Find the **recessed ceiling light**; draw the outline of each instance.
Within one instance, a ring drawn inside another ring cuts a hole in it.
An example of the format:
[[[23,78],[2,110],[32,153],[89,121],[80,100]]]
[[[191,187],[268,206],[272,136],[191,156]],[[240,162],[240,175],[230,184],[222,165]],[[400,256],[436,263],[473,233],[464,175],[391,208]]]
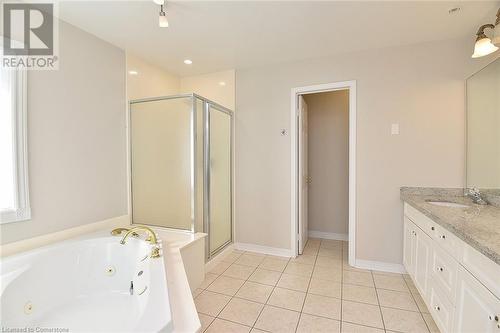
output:
[[[219,84],[221,86],[226,86],[226,82],[222,81],[220,81]]]
[[[193,63],[192,60],[186,59],[183,61],[185,63],[183,64],[190,65]]]
[[[138,71],[134,70],[130,70],[129,69],[128,74],[133,75],[138,75]]]
[[[153,0],[154,3],[158,5],[164,5],[165,0]]]

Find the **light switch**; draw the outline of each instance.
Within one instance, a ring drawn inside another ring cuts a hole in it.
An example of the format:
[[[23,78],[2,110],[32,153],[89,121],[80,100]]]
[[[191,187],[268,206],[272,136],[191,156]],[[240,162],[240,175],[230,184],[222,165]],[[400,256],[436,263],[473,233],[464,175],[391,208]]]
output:
[[[391,125],[391,135],[399,135],[400,131],[399,130],[399,124],[397,123],[395,123]]]

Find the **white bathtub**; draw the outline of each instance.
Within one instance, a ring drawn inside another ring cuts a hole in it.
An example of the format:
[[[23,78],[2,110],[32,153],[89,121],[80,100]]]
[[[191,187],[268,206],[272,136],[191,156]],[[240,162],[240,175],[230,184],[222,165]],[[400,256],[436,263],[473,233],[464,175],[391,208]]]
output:
[[[1,309],[0,326],[4,329],[11,328],[56,328],[73,332],[173,332],[173,326],[163,256],[159,258],[149,258],[150,244],[138,239],[129,238],[124,246],[119,243],[121,237],[112,237],[108,231],[96,233],[47,246],[9,257],[1,261],[1,292],[0,299]],[[131,293],[131,282],[134,288]]]

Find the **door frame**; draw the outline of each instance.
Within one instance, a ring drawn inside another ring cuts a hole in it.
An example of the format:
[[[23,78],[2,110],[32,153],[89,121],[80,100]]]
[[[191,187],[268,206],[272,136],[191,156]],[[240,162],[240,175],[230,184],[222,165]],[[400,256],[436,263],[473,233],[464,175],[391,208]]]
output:
[[[357,111],[356,102],[356,80],[345,81],[322,84],[292,88],[291,93],[291,125],[290,129],[291,145],[291,251],[293,256],[298,256],[298,248],[299,198],[298,194],[299,186],[298,181],[299,177],[298,172],[299,155],[298,151],[299,147],[298,134],[298,96],[307,94],[343,90],[349,90],[349,210],[348,233],[349,244],[348,259],[349,265],[355,266],[356,258],[355,247],[356,235],[356,209],[357,205],[356,198],[356,115]]]

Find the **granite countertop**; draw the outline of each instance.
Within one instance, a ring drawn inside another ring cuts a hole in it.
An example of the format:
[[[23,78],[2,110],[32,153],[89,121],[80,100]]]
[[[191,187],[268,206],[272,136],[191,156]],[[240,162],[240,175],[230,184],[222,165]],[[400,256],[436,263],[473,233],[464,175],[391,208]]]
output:
[[[470,198],[463,196],[463,189],[420,188],[408,187],[402,187],[400,190],[401,199],[452,233],[496,263],[500,265],[500,208],[492,205],[478,205],[473,203]],[[432,205],[427,201],[446,201],[469,205],[467,208],[447,207]]]

